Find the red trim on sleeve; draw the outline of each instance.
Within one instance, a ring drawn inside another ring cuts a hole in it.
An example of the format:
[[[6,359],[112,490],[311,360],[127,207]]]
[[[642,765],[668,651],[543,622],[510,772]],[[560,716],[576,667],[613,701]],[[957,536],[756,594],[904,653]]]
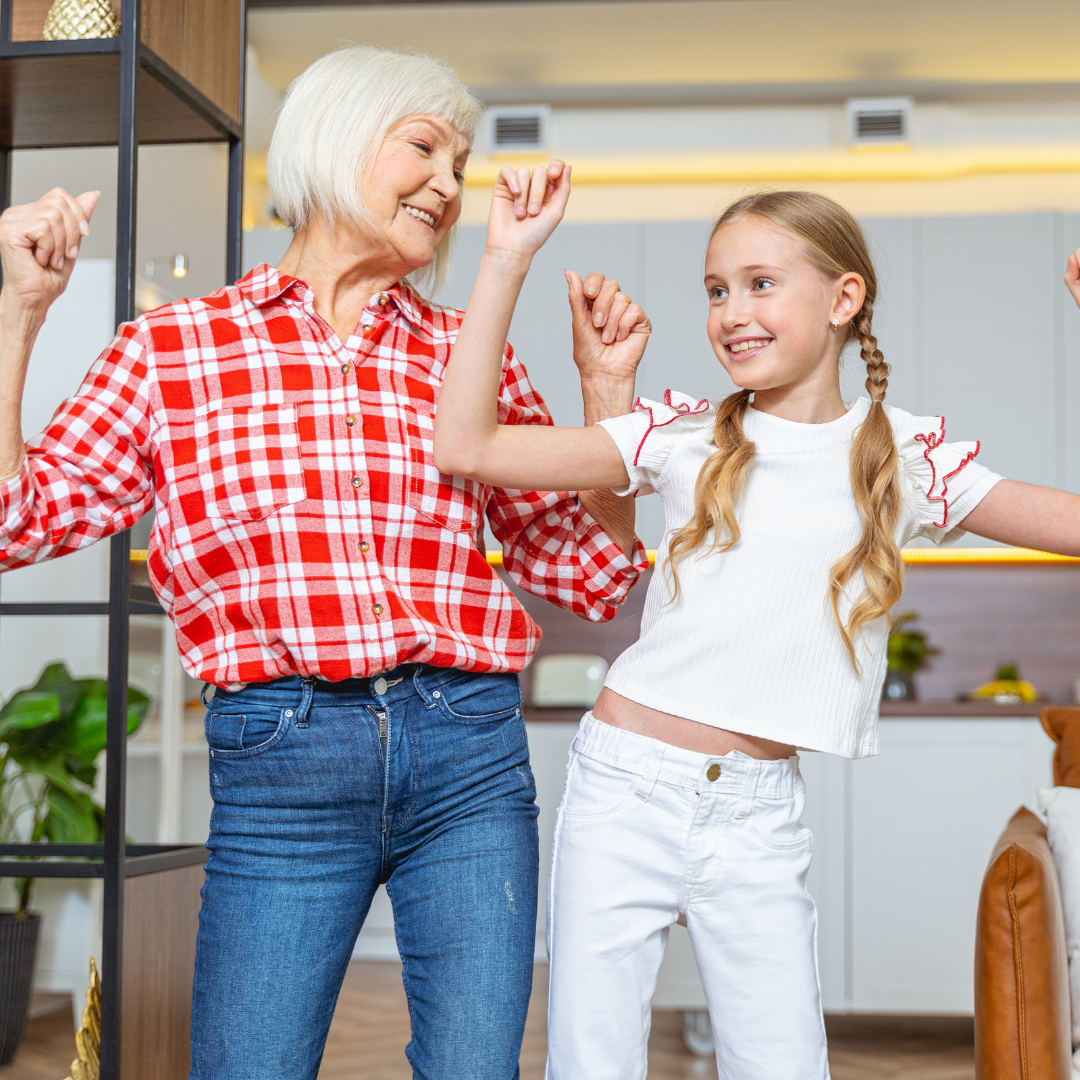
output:
[[[944,417],[938,417],[940,423],[938,432],[920,433],[914,436],[915,441],[924,443],[923,456],[931,468],[931,483],[926,495],[927,501],[943,503],[943,517],[941,522],[934,522],[935,527],[945,529],[948,522],[947,481],[956,475],[977,456],[981,448],[981,442],[976,442],[975,450],[967,453],[956,468],[941,477],[941,492],[936,494],[934,490],[937,484],[937,474],[935,465],[930,455],[932,451],[942,445],[945,439],[945,424]]]
[[[633,463],[635,467],[639,464],[640,455],[649,436],[654,429],[666,426],[683,416],[692,415],[698,415],[712,407],[708,399],[701,399],[692,409],[687,402],[681,402],[676,405],[672,404],[671,397],[672,391],[668,388],[664,393],[664,406],[674,410],[676,414],[663,422],[656,422],[652,406],[644,403],[645,399],[639,397],[634,401],[633,411],[639,411],[648,412],[650,419],[650,425],[640,441],[636,451]]]

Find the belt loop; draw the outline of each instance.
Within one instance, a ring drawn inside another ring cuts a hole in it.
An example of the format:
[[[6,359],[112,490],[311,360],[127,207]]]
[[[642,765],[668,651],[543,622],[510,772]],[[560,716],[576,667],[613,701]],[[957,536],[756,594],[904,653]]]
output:
[[[307,728],[309,720],[309,715],[312,704],[315,686],[315,677],[304,677],[303,682],[303,688],[300,702],[293,720],[296,728]]]
[[[211,682],[204,682],[200,694],[200,699],[204,707],[209,708],[209,702],[206,696],[207,690],[211,688],[216,689],[216,687]]]
[[[748,817],[752,813],[758,785],[763,767],[765,762],[754,758],[750,763],[751,767],[747,771],[744,793],[744,800],[740,817]]]
[[[654,739],[648,759],[635,784],[634,795],[646,803],[651,797],[661,770],[665,753],[664,744]]]

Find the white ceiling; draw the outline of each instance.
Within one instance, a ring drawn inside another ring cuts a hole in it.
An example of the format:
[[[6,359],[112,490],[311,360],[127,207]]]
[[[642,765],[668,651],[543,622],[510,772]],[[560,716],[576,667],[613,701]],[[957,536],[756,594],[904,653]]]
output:
[[[1080,4],[1071,0],[937,0],[678,0],[625,3],[518,3],[454,3],[255,9],[249,13],[249,38],[258,53],[263,76],[280,89],[319,56],[347,41],[416,48],[442,55],[490,102],[535,101],[568,104],[813,100],[837,100],[860,93],[911,93],[923,100],[1080,99]]]

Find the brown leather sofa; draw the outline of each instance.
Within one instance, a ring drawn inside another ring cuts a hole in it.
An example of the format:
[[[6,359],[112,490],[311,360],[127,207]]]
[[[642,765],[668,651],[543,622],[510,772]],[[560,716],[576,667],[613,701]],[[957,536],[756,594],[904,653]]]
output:
[[[1071,1080],[1071,1028],[1068,965],[1060,888],[1044,822],[1023,806],[1013,817],[995,846],[982,885],[978,911],[975,960],[975,1054],[977,1080]],[[1042,725],[1056,744],[1054,759],[1054,785],[1080,787],[1080,708],[1048,707],[1041,712]]]

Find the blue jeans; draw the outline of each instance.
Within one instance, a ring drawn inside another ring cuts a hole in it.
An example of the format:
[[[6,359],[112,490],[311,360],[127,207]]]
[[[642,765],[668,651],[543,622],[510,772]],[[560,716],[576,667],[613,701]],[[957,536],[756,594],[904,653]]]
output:
[[[517,677],[405,664],[382,678],[334,683],[291,677],[214,695],[206,717],[213,810],[194,979],[191,1080],[315,1080],[346,966],[377,887],[387,883],[413,1031],[406,1052],[416,1078],[427,1080],[514,1080],[533,974],[538,866],[537,814]]]

